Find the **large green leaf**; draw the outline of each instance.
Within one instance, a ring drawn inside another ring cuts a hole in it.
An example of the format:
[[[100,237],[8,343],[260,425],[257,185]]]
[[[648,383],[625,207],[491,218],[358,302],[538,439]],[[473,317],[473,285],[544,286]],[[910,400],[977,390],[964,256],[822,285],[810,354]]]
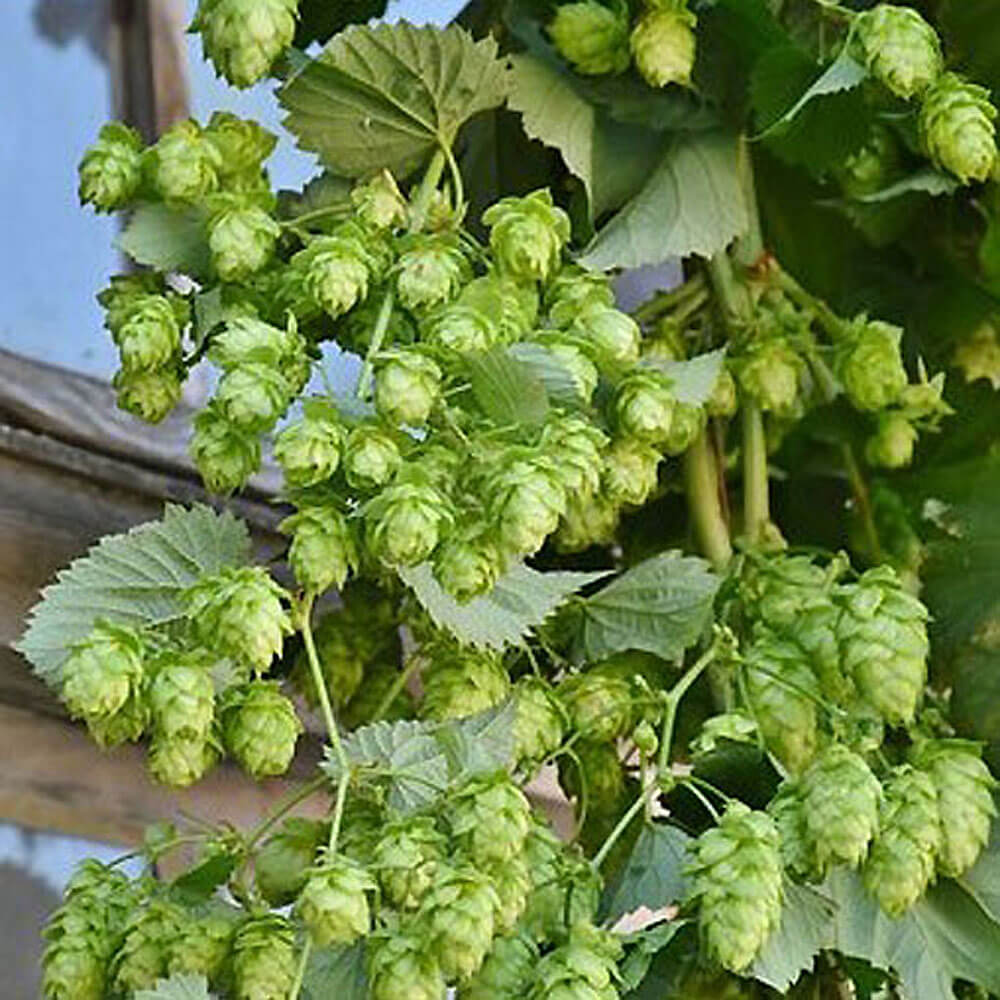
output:
[[[365,954],[364,941],[348,947],[328,947],[314,950],[309,959],[303,979],[301,996],[306,1000],[368,1000],[369,990],[365,967]]]
[[[711,397],[722,369],[726,352],[724,347],[683,361],[672,360],[645,362],[670,377],[672,383],[671,390],[676,399],[686,404],[694,406],[703,406]]]
[[[210,1000],[214,995],[209,993],[206,977],[200,974],[179,974],[166,979],[159,979],[154,988],[137,990],[133,994],[134,1000]]]
[[[586,404],[572,372],[563,364],[555,354],[543,345],[529,341],[522,341],[512,345],[507,349],[510,356],[526,367],[536,379],[542,383],[551,402],[563,406],[574,408]]]
[[[655,911],[683,901],[687,891],[685,868],[689,861],[687,850],[692,838],[677,827],[662,823],[652,823],[644,826],[623,869],[607,887],[601,901],[601,918],[612,922],[643,907]]]
[[[506,64],[497,58],[497,44],[491,37],[475,42],[465,30],[453,25],[443,30],[431,27],[416,28],[404,22],[394,25],[354,26],[335,36],[319,56],[290,79],[278,96],[289,113],[284,122],[302,148],[315,152],[335,174],[351,177],[367,175],[383,166],[401,177],[416,169],[434,148],[451,146],[462,124],[478,113],[500,105],[507,94]]]
[[[617,652],[632,649],[647,651],[669,660],[679,659],[685,650],[697,640],[710,620],[714,598],[721,581],[704,560],[669,551],[647,560],[630,570],[583,602],[576,652],[578,658],[590,661],[599,661]]]
[[[543,423],[549,408],[545,384],[530,368],[501,347],[497,347],[482,355],[470,357],[466,363],[472,392],[481,409],[498,425],[526,424],[533,425]]]
[[[211,257],[207,238],[205,211],[194,207],[176,208],[161,204],[139,206],[132,215],[116,242],[119,248],[137,263],[163,271],[180,271],[195,277],[202,277],[210,273]]]
[[[168,504],[162,520],[142,524],[124,534],[105,537],[87,553],[58,574],[57,581],[42,592],[42,600],[33,608],[27,628],[17,647],[43,679],[54,685],[59,682],[61,667],[70,645],[88,635],[98,617],[117,623],[142,627],[172,620],[182,612],[180,594],[202,576],[248,561],[251,541],[245,524],[228,513],[219,514],[203,504],[188,509]]]
[[[816,954],[828,944],[835,908],[834,904],[819,892],[809,887],[790,883],[785,886],[785,900],[780,927],[770,938],[751,969],[754,977],[784,993],[803,973],[813,967]]]
[[[598,234],[581,259],[582,265],[595,270],[660,263],[668,257],[695,254],[708,257],[720,250],[747,228],[748,216],[739,173],[739,146],[736,136],[720,131],[679,134],[667,142],[661,160],[640,192],[624,206]]]
[[[399,570],[400,579],[413,589],[415,595],[437,625],[450,631],[462,642],[481,647],[502,648],[520,643],[532,628],[540,624],[574,592],[602,577],[605,573],[561,572],[541,573],[519,564],[505,574],[490,593],[460,605],[444,591],[435,579],[430,563]]]

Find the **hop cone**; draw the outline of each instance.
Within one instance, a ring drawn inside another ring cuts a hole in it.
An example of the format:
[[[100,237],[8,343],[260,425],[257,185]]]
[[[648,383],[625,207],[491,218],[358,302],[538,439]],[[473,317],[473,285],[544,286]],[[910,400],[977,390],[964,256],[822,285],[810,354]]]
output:
[[[158,979],[166,976],[170,948],[184,925],[191,918],[179,906],[159,900],[155,900],[132,916],[125,929],[124,939],[112,962],[112,982],[116,988],[129,994],[135,990],[152,988]]]
[[[288,426],[277,436],[274,447],[274,457],[281,466],[287,483],[295,487],[309,487],[330,479],[338,467],[345,436],[343,429],[332,413],[324,412],[311,414],[299,421]]]
[[[881,468],[898,469],[908,466],[912,461],[918,433],[912,423],[901,414],[896,412],[879,414],[876,431],[865,444],[865,458],[870,465]]]
[[[942,823],[942,839],[937,858],[937,869],[948,877],[960,877],[975,863],[989,838],[992,818],[997,813],[992,794],[996,783],[981,758],[981,745],[971,741],[952,739],[948,740],[930,740],[917,747],[912,760],[915,767],[929,774],[935,786]]]
[[[288,554],[288,561],[297,581],[304,590],[316,594],[322,593],[331,587],[342,587],[351,571],[358,568],[358,555],[356,543],[347,519],[333,505],[304,507],[278,524],[280,531],[294,535]]]
[[[368,954],[369,958],[368,975],[372,1000],[444,1000],[447,993],[444,977],[433,952],[428,949],[423,941],[407,934],[392,932],[369,939]]]
[[[764,637],[756,642],[748,655],[746,675],[747,691],[760,732],[769,750],[793,773],[799,773],[812,759],[816,751],[817,735],[816,700],[819,696],[819,687],[807,661],[797,647],[774,638]]]
[[[432,666],[423,673],[424,694],[420,707],[421,717],[439,721],[469,716],[486,710],[502,702],[510,692],[509,676],[499,657],[492,652],[456,647],[434,655]]]
[[[577,417],[563,417],[552,420],[543,430],[540,445],[541,450],[555,462],[554,471],[561,484],[567,490],[567,497],[590,498],[599,491],[603,466],[603,452],[608,444],[607,436],[587,420]]]
[[[248,433],[256,434],[269,430],[287,409],[294,394],[293,389],[283,374],[275,370],[271,365],[263,363],[251,363],[227,370],[220,380],[213,401],[230,424]]]
[[[110,212],[124,207],[135,197],[141,181],[141,162],[142,140],[135,130],[120,122],[109,122],[101,128],[97,143],[84,154],[79,166],[79,196],[81,203],[90,203],[99,211]]]
[[[210,671],[211,663],[206,663],[196,655],[166,656],[149,687],[147,698],[154,726],[158,736],[166,739],[183,738],[206,739],[211,732],[214,719],[214,685]]]
[[[856,35],[869,71],[894,94],[907,100],[924,92],[942,74],[943,58],[940,41],[934,28],[914,9],[890,4],[880,4],[858,16],[856,23]]]
[[[843,611],[836,627],[845,670],[854,678],[859,694],[890,723],[899,724],[912,722],[925,685],[928,647],[926,624],[928,612],[921,602],[903,589],[894,571],[888,567],[881,567],[865,573],[856,584],[842,588],[839,600]]]
[[[387,566],[412,566],[426,560],[437,546],[442,528],[450,524],[452,516],[444,497],[434,486],[424,483],[397,483],[384,489],[365,509],[366,536],[370,553]]]
[[[247,88],[266,76],[277,57],[293,42],[297,12],[297,0],[201,0],[191,29],[201,32],[204,56],[212,61],[218,73],[236,87]]]
[[[540,678],[529,676],[521,679],[514,686],[516,713],[514,725],[514,758],[520,763],[538,763],[554,752],[562,742],[566,727],[565,714],[551,686]]]
[[[390,433],[374,424],[362,424],[355,427],[349,432],[344,447],[343,464],[344,474],[349,485],[356,490],[375,490],[389,483],[402,461],[398,446]]]
[[[588,740],[582,740],[573,745],[573,753],[561,757],[559,761],[559,774],[560,782],[567,795],[577,800],[577,813],[582,813],[585,803],[588,812],[604,816],[614,814],[617,810],[625,793],[625,777],[615,744],[611,742],[592,742]]]
[[[589,304],[577,314],[570,328],[570,332],[580,337],[582,343],[591,350],[600,366],[611,368],[634,365],[639,360],[641,333],[638,325],[627,313],[595,302]]]
[[[639,19],[631,35],[631,49],[638,70],[647,83],[654,87],[662,87],[672,83],[688,86],[695,57],[696,41],[694,31],[697,17],[687,8],[685,0],[669,0],[656,4]]]
[[[197,202],[218,189],[221,158],[217,148],[205,138],[202,130],[196,122],[188,120],[179,122],[168,129],[153,147],[154,182],[160,194],[168,201]]]
[[[798,388],[801,363],[798,356],[785,340],[778,338],[769,338],[757,342],[740,363],[736,371],[736,376],[741,389],[757,403],[763,411],[781,416],[793,413],[798,394]]]
[[[676,403],[667,378],[657,371],[643,369],[630,373],[619,383],[615,404],[615,413],[619,430],[623,436],[654,444],[665,442],[670,433]]]
[[[608,276],[602,273],[589,271],[573,263],[566,263],[549,281],[545,290],[545,303],[552,325],[562,328],[570,325],[576,316],[588,306],[595,305],[606,307],[614,307],[615,297]]]
[[[780,922],[782,899],[782,865],[778,829],[769,814],[753,810],[735,801],[728,806],[718,825],[702,834],[692,845],[693,854],[691,899],[699,903],[699,927],[708,953],[726,969],[738,973],[750,966]]]
[[[417,237],[412,246],[401,254],[397,267],[397,290],[400,302],[406,308],[418,314],[448,303],[457,296],[461,288],[471,277],[471,268],[464,254],[448,237],[436,236],[432,237]]]
[[[521,852],[530,824],[531,808],[523,793],[505,771],[496,775],[475,779],[454,793],[449,800],[449,823],[453,840],[471,859],[479,867],[490,863],[505,862]]]
[[[292,760],[299,735],[304,729],[290,700],[280,693],[278,682],[256,681],[230,696],[223,712],[223,738],[227,750],[251,776],[257,779],[284,774]]]
[[[190,453],[207,488],[213,493],[228,494],[240,489],[261,466],[260,443],[256,436],[230,423],[219,407],[210,403],[208,407],[200,411],[194,418],[194,432],[190,445]]]
[[[988,179],[993,171],[997,160],[994,122],[998,112],[990,102],[988,89],[967,82],[955,73],[944,73],[928,90],[924,96],[919,118],[920,134],[931,159],[939,166],[955,175],[965,184]]]
[[[384,831],[375,848],[372,863],[385,898],[392,906],[409,911],[417,907],[433,884],[439,866],[445,855],[447,845],[444,837],[435,830],[433,822],[427,816],[395,822]]]
[[[218,171],[224,181],[259,175],[262,164],[272,153],[277,143],[277,136],[252,119],[242,119],[230,112],[214,111],[202,135],[218,150],[220,161]]]
[[[181,924],[177,936],[170,944],[167,962],[167,971],[170,976],[184,973],[204,975],[210,983],[218,985],[222,978],[241,912],[223,904],[215,904],[205,913],[196,917],[192,914]]]
[[[427,420],[440,395],[442,372],[435,362],[421,354],[411,351],[400,350],[386,355],[377,372],[375,390],[375,405],[380,415],[394,425],[422,426]]]
[[[656,449],[647,444],[627,438],[621,438],[613,443],[605,456],[604,483],[605,494],[611,502],[619,505],[642,506],[658,486],[658,466],[663,456]]]
[[[562,249],[570,239],[570,219],[565,212],[554,204],[551,194],[547,189],[540,189],[522,197],[506,197],[491,206],[482,214],[482,223],[490,228],[490,244],[500,270],[517,279],[528,281],[545,281],[558,265]]]
[[[878,901],[882,909],[891,917],[898,918],[921,897],[934,876],[936,856],[942,843],[942,819],[939,809],[936,787],[930,774],[905,766],[896,770],[886,786],[878,836],[873,843],[862,873],[865,885]]]
[[[600,879],[591,864],[565,846],[547,826],[537,822],[526,838],[524,854],[534,885],[521,921],[524,931],[539,943],[563,938],[568,928],[582,921],[591,921],[596,915],[601,889]]]
[[[328,692],[334,704],[339,708],[348,702],[358,690],[365,675],[367,657],[360,633],[359,623],[343,609],[325,615],[314,629],[314,640],[321,669]],[[304,649],[296,660],[293,678],[312,705],[320,703],[314,683],[307,653]]]
[[[290,620],[281,603],[286,593],[269,575],[264,567],[223,568],[217,575],[203,578],[185,593],[187,613],[194,623],[196,633],[207,647],[262,671],[268,668],[274,656],[280,653],[284,636],[293,632]]]
[[[156,424],[163,420],[174,408],[180,400],[183,388],[182,379],[176,368],[168,367],[151,371],[132,371],[122,370],[116,373],[112,383],[117,392],[116,401],[119,408],[149,423]]]
[[[805,817],[800,785],[797,781],[785,780],[780,786],[777,794],[767,806],[767,811],[774,821],[779,833],[782,862],[786,870],[797,878],[815,880],[821,879],[821,873],[816,870],[814,852]]]
[[[133,296],[118,318],[113,337],[119,349],[124,369],[130,373],[160,369],[173,359],[180,345],[180,325],[176,311],[171,301],[167,296],[159,294],[142,294]]]
[[[705,411],[699,406],[678,402],[673,413],[670,430],[663,444],[664,451],[671,456],[680,456],[692,445],[705,426]]]
[[[523,857],[516,855],[506,861],[487,864],[483,869],[490,878],[496,891],[499,902],[495,915],[495,929],[498,934],[512,932],[523,914],[533,887],[532,876]]]
[[[525,995],[533,980],[536,966],[540,956],[539,950],[532,939],[523,933],[516,933],[495,939],[490,952],[478,972],[458,990],[458,1000],[517,1000]]]
[[[147,764],[150,774],[156,780],[173,788],[184,788],[201,779],[219,760],[219,745],[214,732],[211,736],[155,737],[150,744]]]
[[[558,551],[566,553],[582,552],[594,545],[610,545],[613,541],[620,521],[620,508],[613,502],[601,496],[582,497],[572,492],[567,497],[567,507],[553,540]]]
[[[580,73],[586,75],[600,75],[621,73],[628,69],[631,60],[628,45],[629,24],[626,7],[612,9],[594,0],[583,0],[558,6],[548,28],[549,34],[558,52]]]
[[[382,705],[392,689],[396,688],[400,672],[397,664],[376,664],[365,671],[363,684],[347,704],[340,716],[348,730],[375,721],[377,712],[379,718],[389,722],[414,718],[413,698],[406,688],[399,689],[388,707],[383,712]]]
[[[364,224],[377,229],[385,229],[392,228],[405,222],[407,211],[406,203],[391,173],[386,169],[367,181],[356,185],[351,192],[351,200],[355,207],[357,216]]]
[[[633,722],[632,701],[633,693],[629,682],[620,677],[597,668],[586,672],[570,676],[559,685],[557,692],[569,716],[571,728],[585,738],[595,742],[607,742],[625,734],[631,729]]]
[[[463,355],[484,353],[499,340],[499,332],[494,317],[459,300],[431,314],[423,327],[424,341],[447,352]]]
[[[210,359],[225,371],[260,364],[282,370],[291,379],[290,370],[300,368],[305,352],[305,342],[293,327],[284,328],[271,325],[251,316],[234,314],[227,317],[224,330],[214,337],[209,353]],[[317,412],[328,415],[332,409],[309,400],[306,407],[307,416]],[[291,381],[294,385],[299,383],[300,377],[297,373]]]
[[[610,932],[600,930],[591,924],[582,922],[571,927],[567,942],[546,955],[537,965],[534,984],[528,996],[529,1000],[615,1000],[619,995],[615,985],[618,978],[617,963],[623,951],[619,938]]]
[[[824,874],[832,864],[840,862],[852,867],[859,865],[867,855],[869,844],[878,830],[881,787],[863,758],[841,745],[833,743],[819,755],[802,777],[801,792],[806,833],[811,846],[816,869]]]
[[[445,980],[455,982],[469,978],[478,970],[489,951],[493,936],[499,900],[488,876],[473,869],[442,871],[435,885],[424,899],[417,918],[426,935],[428,952],[436,957]]]
[[[555,531],[566,504],[566,494],[555,473],[553,464],[544,459],[528,458],[514,461],[502,471],[489,488],[489,511],[496,522],[499,540],[504,549],[518,555],[529,555],[541,548],[548,535]]]
[[[837,372],[852,403],[858,409],[869,411],[881,410],[898,400],[908,381],[901,355],[900,346],[903,332],[901,328],[879,321],[870,321],[862,317],[852,323],[847,339],[838,346]]]
[[[240,927],[235,936],[232,948],[232,967],[236,1000],[285,1000],[295,979],[296,961],[293,930],[289,922],[275,913],[250,919]]]
[[[376,887],[375,881],[367,871],[354,861],[342,855],[327,858],[311,870],[296,903],[296,912],[316,944],[322,947],[333,945],[349,945],[368,933],[371,927],[369,895]]]
[[[502,553],[485,533],[473,530],[456,533],[443,542],[439,548],[434,561],[434,575],[445,591],[461,605],[491,591],[505,569],[505,563]]]
[[[256,886],[266,901],[274,906],[283,906],[293,901],[305,885],[309,870],[313,867],[319,850],[326,840],[329,833],[328,825],[321,821],[294,817],[283,822],[277,833],[268,838],[256,853],[254,866]]]
[[[570,378],[578,396],[583,405],[589,404],[595,392],[599,379],[598,370],[579,343],[575,343],[553,336],[547,336],[544,340],[544,347]]]
[[[217,215],[210,223],[208,233],[209,247],[216,272],[224,282],[241,282],[263,269],[273,255],[277,239],[281,232],[281,227],[269,214],[259,207],[243,207],[229,209]]]

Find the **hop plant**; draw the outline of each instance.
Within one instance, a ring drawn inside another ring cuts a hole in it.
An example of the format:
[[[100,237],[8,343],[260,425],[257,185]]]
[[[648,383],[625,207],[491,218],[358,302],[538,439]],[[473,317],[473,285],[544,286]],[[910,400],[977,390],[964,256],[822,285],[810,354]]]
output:
[[[397,264],[396,287],[400,302],[406,308],[419,314],[449,302],[457,296],[462,286],[471,279],[471,270],[468,260],[450,236],[418,236],[413,238],[411,244],[401,255]]]
[[[274,913],[251,918],[238,929],[233,940],[231,957],[235,1000],[273,1000],[287,997],[295,979],[296,963],[293,928],[287,919]]]
[[[891,917],[898,918],[922,896],[935,875],[935,860],[942,842],[942,822],[934,780],[928,773],[905,766],[897,769],[886,785],[879,832],[873,843],[862,873],[865,885],[878,901],[882,909]]]
[[[137,194],[142,178],[141,162],[142,140],[135,130],[121,122],[109,122],[101,128],[97,141],[84,155],[79,166],[79,197],[82,204],[91,203],[98,212],[109,212],[126,207]]]
[[[135,371],[121,370],[113,377],[113,385],[117,393],[116,400],[118,407],[149,423],[155,424],[161,422],[174,408],[180,400],[183,389],[182,377],[174,367],[169,366],[151,371]]]
[[[554,205],[551,194],[546,188],[521,197],[506,197],[490,206],[482,215],[483,224],[490,228],[490,245],[499,268],[508,275],[524,281],[545,281],[558,266],[563,248],[569,241],[571,230],[569,217],[563,210]]]
[[[310,872],[296,903],[296,912],[315,943],[322,947],[333,945],[349,945],[368,933],[371,927],[371,912],[368,895],[375,890],[376,884],[371,875],[353,860],[342,855],[335,855],[326,858]]]
[[[169,950],[189,917],[181,908],[164,900],[153,900],[144,907],[135,911],[125,927],[123,940],[112,961],[111,977],[114,987],[127,993],[137,990],[152,988],[158,979],[167,975]]]
[[[221,378],[215,396],[215,402],[220,412],[231,425],[251,435],[269,430],[287,409],[294,395],[292,387],[284,376],[269,365],[261,363],[252,363],[229,369]]]
[[[368,548],[372,555],[388,566],[411,566],[422,562],[428,558],[437,546],[443,529],[451,524],[452,516],[446,500],[434,486],[426,483],[397,483],[384,489],[366,508],[364,516]]]
[[[304,886],[321,847],[325,842],[329,833],[328,824],[321,821],[299,817],[293,817],[284,821],[275,834],[268,838],[256,853],[254,860],[255,883],[263,898],[273,906],[282,906],[294,901]]]
[[[696,41],[694,30],[697,20],[687,6],[686,0],[655,0],[637,22],[631,33],[630,44],[637,69],[650,86],[659,88],[673,83],[688,86],[695,57]]]
[[[442,372],[435,362],[423,355],[411,350],[400,350],[387,353],[377,371],[375,393],[375,402],[379,415],[394,425],[404,424],[414,426],[422,426],[427,420],[441,393]]]
[[[391,433],[375,424],[364,423],[352,428],[348,434],[343,449],[343,471],[348,484],[354,489],[368,491],[378,489],[391,481],[402,461],[399,449]]]
[[[516,555],[529,555],[541,548],[548,536],[556,530],[566,505],[566,494],[554,470],[554,465],[543,458],[528,458],[513,461],[490,486],[489,509],[496,523],[499,542],[504,549]]]
[[[447,844],[445,839],[435,828],[431,818],[422,816],[395,822],[385,829],[374,849],[372,865],[385,898],[394,907],[404,910],[416,909],[432,886],[437,872],[445,856]]]
[[[603,817],[616,815],[625,793],[625,775],[614,742],[596,742],[589,740],[582,740],[573,745],[571,753],[559,758],[559,781],[568,796],[576,800],[578,813],[582,815],[584,811]]]
[[[434,954],[427,949],[421,939],[409,934],[396,932],[383,934],[370,939],[368,973],[372,1000],[444,1000],[447,993],[444,977]]]
[[[191,28],[201,34],[204,54],[214,65],[217,73],[238,88],[250,87],[267,75],[274,62],[291,43],[294,36],[298,2],[294,0],[201,0]]]
[[[594,545],[610,545],[613,541],[620,521],[620,508],[612,501],[600,496],[583,497],[571,492],[567,498],[567,507],[554,538],[555,547],[561,552],[571,553],[583,551]]]
[[[699,928],[707,951],[725,969],[739,974],[751,964],[780,922],[783,891],[779,832],[773,820],[767,813],[752,810],[740,802],[733,802],[727,808],[718,825],[703,833],[692,845],[691,886],[690,899],[698,904]]]
[[[942,74],[943,58],[940,41],[934,28],[914,9],[890,4],[880,4],[857,17],[855,24],[856,36],[869,71],[894,94],[906,100],[922,94]]]
[[[251,476],[260,469],[261,459],[260,442],[256,436],[231,423],[217,405],[210,404],[194,417],[194,432],[189,446],[190,453],[207,488],[213,493],[228,494],[244,486]]]
[[[581,922],[570,929],[567,941],[546,955],[538,964],[533,987],[528,995],[529,1000],[615,1000],[619,995],[615,985],[619,978],[617,963],[623,953],[622,945],[614,934],[599,929],[591,924]]]
[[[356,185],[351,192],[351,200],[358,218],[363,224],[376,229],[390,229],[405,222],[407,211],[407,204],[389,170],[383,170],[367,181]]]
[[[484,353],[499,340],[499,331],[494,318],[474,306],[465,305],[459,300],[433,313],[424,324],[423,335],[425,342],[445,351],[461,355]]]
[[[676,404],[668,379],[660,373],[652,370],[638,370],[628,374],[618,386],[615,402],[615,415],[619,430],[623,436],[653,444],[664,443],[670,434],[673,416]]]
[[[449,825],[453,841],[478,867],[494,863],[505,863],[520,853],[530,826],[530,806],[523,793],[506,772],[475,779],[456,791],[449,802]]]
[[[221,984],[233,939],[240,917],[239,911],[220,903],[213,905],[202,915],[189,914],[187,919],[181,923],[177,935],[169,945],[167,961],[167,974],[172,976],[183,973],[204,975],[213,986]]]
[[[420,706],[420,715],[426,719],[443,720],[465,717],[489,709],[504,700],[510,692],[509,676],[499,657],[491,652],[456,647],[431,653],[433,658],[431,667],[423,673],[424,696]]]
[[[989,838],[992,819],[996,814],[993,793],[996,783],[981,757],[981,745],[972,741],[954,739],[926,740],[915,747],[911,761],[917,769],[930,775],[936,791],[938,807],[942,821],[942,836],[937,855],[937,870],[949,877],[959,878],[975,863]]]
[[[926,625],[929,613],[919,600],[904,590],[894,570],[887,566],[867,571],[856,584],[842,588],[839,597],[842,613],[836,626],[845,670],[853,677],[860,695],[891,724],[904,724],[912,721],[922,695],[927,674],[926,661],[929,647]]]
[[[211,665],[196,655],[176,656],[172,654],[167,656],[156,671],[148,690],[147,699],[154,728],[159,737],[166,739],[207,739],[212,730],[215,706],[214,701],[215,689],[210,670]]]
[[[221,158],[217,147],[206,139],[201,127],[194,120],[184,120],[170,127],[161,137],[153,148],[153,180],[156,188],[163,198],[169,201],[186,202],[197,202],[218,189]]]
[[[538,948],[530,937],[522,932],[517,932],[495,939],[490,952],[478,972],[458,990],[458,1000],[513,1000],[526,994],[533,980],[536,966],[540,957]]]
[[[837,373],[852,404],[858,409],[868,411],[882,410],[899,399],[908,382],[901,356],[900,347],[903,333],[902,329],[880,321],[870,321],[860,316],[851,324],[844,340],[838,346],[838,358]]]
[[[533,888],[532,878],[525,861],[520,855],[516,855],[505,861],[488,863],[484,868],[496,891],[499,902],[495,915],[495,930],[497,934],[508,934],[514,930],[526,908],[527,902]]]
[[[218,172],[224,183],[228,184],[243,178],[259,177],[263,162],[272,154],[277,142],[277,136],[253,120],[240,118],[230,112],[214,111],[203,133],[205,139],[215,147],[219,154]]]
[[[543,679],[529,676],[523,678],[516,683],[513,690],[516,712],[513,730],[514,740],[514,757],[520,763],[529,765],[540,762],[557,750],[564,737],[566,725],[565,714],[551,686]]]
[[[881,787],[863,758],[842,745],[834,743],[818,755],[802,777],[801,792],[806,834],[817,871],[822,874],[834,863],[839,862],[852,867],[858,866],[866,857],[869,845],[878,830]]]
[[[995,130],[996,109],[991,103],[987,89],[968,82],[955,73],[944,73],[925,93],[919,116],[920,133],[925,147],[934,163],[955,175],[964,184],[989,179],[997,161]]]
[[[912,462],[915,447],[918,437],[918,431],[907,418],[898,412],[890,412],[879,415],[875,432],[865,443],[865,458],[871,466],[892,469],[904,468]]]
[[[327,506],[304,507],[280,523],[279,530],[293,535],[288,555],[288,562],[300,586],[310,593],[319,594],[333,586],[342,587],[350,573],[358,568],[358,552],[348,521],[335,507]]]
[[[637,506],[643,505],[658,486],[658,467],[663,455],[650,445],[628,438],[620,438],[612,443],[605,456],[604,487],[608,498],[613,504]]]
[[[558,6],[547,30],[559,54],[569,62],[578,73],[591,76],[621,73],[628,69],[631,60],[628,43],[629,37],[628,11],[625,6],[608,7],[596,0],[584,0]]]
[[[303,729],[292,702],[280,692],[278,682],[255,681],[228,696],[222,711],[223,739],[227,750],[251,776],[257,779],[284,774],[293,758],[298,737]]]
[[[264,567],[225,568],[213,576],[204,577],[184,593],[186,612],[193,624],[195,632],[205,647],[249,665],[259,672],[267,671],[274,657],[282,650],[283,637],[293,631],[290,619],[282,604],[287,594],[270,576]]]
[[[596,742],[606,742],[624,735],[631,729],[633,722],[633,691],[628,681],[610,672],[597,668],[567,677],[558,687],[557,693],[568,714],[572,730],[589,740]]]
[[[219,746],[214,732],[208,736],[189,736],[167,737],[155,735],[150,745],[147,763],[149,772],[155,780],[173,788],[185,788],[199,780],[216,764],[219,758]]]

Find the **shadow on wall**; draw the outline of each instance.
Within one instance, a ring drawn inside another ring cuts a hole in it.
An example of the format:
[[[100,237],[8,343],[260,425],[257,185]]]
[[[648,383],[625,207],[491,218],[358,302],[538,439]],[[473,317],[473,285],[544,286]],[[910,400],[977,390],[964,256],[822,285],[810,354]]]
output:
[[[0,969],[4,970],[0,983],[0,1000],[35,1000],[39,996],[40,974],[40,961],[43,943],[40,936],[41,929],[51,912],[60,903],[60,898],[50,885],[38,877],[13,864],[0,861]]]

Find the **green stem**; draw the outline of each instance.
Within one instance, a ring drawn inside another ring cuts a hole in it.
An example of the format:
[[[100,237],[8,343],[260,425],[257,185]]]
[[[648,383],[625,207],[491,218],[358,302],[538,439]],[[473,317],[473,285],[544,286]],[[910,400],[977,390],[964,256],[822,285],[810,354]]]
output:
[[[409,232],[418,232],[423,228],[432,197],[441,179],[444,169],[447,164],[447,155],[443,149],[437,149],[433,155],[412,201],[411,207]]]
[[[372,718],[372,722],[380,721],[403,689],[421,662],[418,656],[412,656],[404,668],[395,679],[380,702]]]
[[[750,317],[751,305],[746,289],[737,282],[731,261],[726,252],[722,251],[711,258],[708,267],[713,288],[723,308],[725,321],[731,332]]]
[[[678,707],[682,698],[702,673],[715,659],[720,640],[716,638],[705,652],[698,658],[673,687],[667,697],[663,720],[657,765],[658,774],[663,775],[669,767],[669,757]]]
[[[719,813],[708,798],[695,783],[685,780],[684,784],[688,789],[701,803],[717,824],[721,818]]]
[[[381,350],[387,332],[393,309],[395,292],[393,286],[389,285],[384,295],[372,334],[371,339],[358,380],[356,390],[356,397],[364,400],[369,394],[375,359]]]
[[[743,401],[742,418],[744,497],[744,533],[749,545],[758,545],[765,539],[770,521],[767,451],[762,412],[757,403],[749,399]]]
[[[850,443],[844,442],[841,447],[844,464],[851,487],[853,496],[862,524],[873,562],[878,564],[884,561],[884,553],[876,525],[869,490]]]
[[[648,795],[644,792],[635,801],[621,818],[617,824],[605,840],[598,852],[593,858],[591,864],[598,870],[615,844],[625,832],[630,824],[645,806]]]
[[[740,137],[739,160],[739,170],[741,186],[748,215],[748,227],[746,233],[737,240],[734,249],[734,254],[738,262],[747,268],[753,265],[763,256],[765,248],[755,186],[750,148],[750,143],[744,134]]]
[[[817,320],[834,342],[843,339],[847,334],[849,324],[841,318],[824,302],[804,289],[790,274],[779,268],[776,273],[776,280],[778,285],[797,305],[814,314]]]
[[[251,849],[279,820],[298,804],[318,791],[328,784],[328,780],[325,775],[320,775],[296,789],[271,813],[260,822],[251,832],[246,840],[247,850]]]
[[[349,772],[344,770],[338,785],[334,809],[331,819],[331,827],[328,842],[328,848],[331,855],[335,852],[339,837],[349,783]]]
[[[649,322],[657,318],[663,313],[685,304],[690,300],[703,300],[707,290],[703,275],[699,272],[677,287],[668,291],[660,292],[637,308],[632,315],[640,323]]]
[[[455,207],[461,211],[464,204],[464,186],[461,171],[450,147],[444,147],[447,163],[452,181],[454,192]]]
[[[288,1000],[297,1000],[302,988],[305,973],[311,952],[312,944],[311,936],[307,932],[294,979],[288,995]]]
[[[703,430],[689,448],[684,457],[685,481],[688,505],[700,549],[717,569],[722,569],[729,563],[732,553],[728,527],[721,507],[719,477],[706,430]]]

